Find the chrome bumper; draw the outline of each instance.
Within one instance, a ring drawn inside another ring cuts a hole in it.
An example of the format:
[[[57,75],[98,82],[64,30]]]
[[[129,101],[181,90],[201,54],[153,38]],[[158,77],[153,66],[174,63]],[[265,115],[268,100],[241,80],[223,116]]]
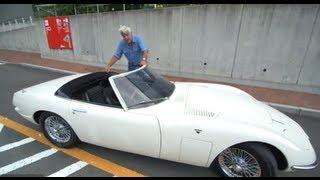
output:
[[[292,168],[290,169],[297,170],[307,170],[316,168],[318,164],[319,163],[315,162],[313,164],[301,166],[299,165],[290,167]]]

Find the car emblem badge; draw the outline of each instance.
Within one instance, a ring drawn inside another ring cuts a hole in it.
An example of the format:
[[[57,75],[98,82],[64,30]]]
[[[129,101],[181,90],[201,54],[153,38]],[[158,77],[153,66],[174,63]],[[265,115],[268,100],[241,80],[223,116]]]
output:
[[[198,134],[203,131],[199,129],[195,129],[196,133]]]

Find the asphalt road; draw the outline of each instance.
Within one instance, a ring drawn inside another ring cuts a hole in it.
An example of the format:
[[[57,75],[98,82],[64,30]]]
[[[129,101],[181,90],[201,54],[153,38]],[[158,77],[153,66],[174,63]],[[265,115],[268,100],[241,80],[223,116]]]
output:
[[[199,177],[218,176],[212,170],[205,168],[158,159],[148,157],[114,150],[85,143],[81,143],[78,147],[83,149],[93,154],[110,161],[148,176],[185,176]],[[14,64],[0,64],[0,115],[7,117],[17,122],[34,129],[40,131],[39,127],[25,120],[18,114],[14,110],[12,104],[12,97],[14,92],[33,85],[67,75],[67,74],[56,72]],[[53,155],[32,164],[10,172],[9,175],[22,176],[47,176],[68,165],[75,163],[78,160],[60,152],[58,152]],[[6,165],[50,148],[36,141],[34,141],[23,146],[15,148],[15,151],[0,152],[0,168]],[[317,156],[320,157],[320,142],[318,138],[320,135],[320,119],[305,116],[299,117],[291,114],[287,114],[301,125],[309,136],[311,137],[311,141],[317,153]],[[27,138],[11,129],[3,128],[0,137],[0,147],[8,143]],[[89,165],[70,175],[71,176],[111,176],[113,175]],[[300,170],[292,172],[278,172],[278,176],[290,176],[295,177],[299,176],[303,177],[320,176],[320,166],[312,170]]]

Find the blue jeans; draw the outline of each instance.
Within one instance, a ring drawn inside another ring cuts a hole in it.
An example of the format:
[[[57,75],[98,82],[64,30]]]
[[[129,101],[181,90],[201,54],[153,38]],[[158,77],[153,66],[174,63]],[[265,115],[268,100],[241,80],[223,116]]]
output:
[[[131,63],[129,61],[128,66],[128,71],[130,71],[140,68],[141,66],[142,65],[138,64]]]

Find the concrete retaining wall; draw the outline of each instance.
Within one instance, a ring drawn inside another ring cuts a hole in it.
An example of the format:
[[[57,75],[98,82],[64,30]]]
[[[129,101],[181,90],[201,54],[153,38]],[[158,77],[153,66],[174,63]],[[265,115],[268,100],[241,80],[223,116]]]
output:
[[[37,22],[34,26],[30,26],[22,29],[12,30],[14,31],[2,32],[0,34],[0,49],[5,49],[22,51],[29,52],[35,52],[40,53],[39,39],[41,38],[42,40],[42,36],[39,35],[40,31],[39,30],[39,25]]]
[[[48,48],[47,42],[42,22],[39,24],[40,52],[43,57],[71,61],[75,61],[86,64],[104,66],[109,60],[115,50],[117,44],[121,37],[118,31],[119,25],[128,25],[133,29],[134,33],[142,36],[150,50],[150,63],[152,67],[168,75],[187,75],[195,77],[213,79],[218,77],[224,79],[244,81],[250,80],[258,82],[267,82],[285,85],[306,86],[320,88],[320,24],[319,5],[301,5],[285,5],[277,4],[273,5],[237,4],[232,5],[222,4],[213,4],[211,5],[198,5],[190,7],[184,7],[150,10],[140,10],[71,16],[71,27],[74,50],[53,50]],[[7,36],[0,33],[0,48],[7,47],[2,45],[10,39],[17,39],[13,42],[19,42],[20,36],[13,33]],[[115,64],[114,68],[126,69],[127,60],[124,56],[120,61]],[[26,46],[11,45],[20,49]]]

